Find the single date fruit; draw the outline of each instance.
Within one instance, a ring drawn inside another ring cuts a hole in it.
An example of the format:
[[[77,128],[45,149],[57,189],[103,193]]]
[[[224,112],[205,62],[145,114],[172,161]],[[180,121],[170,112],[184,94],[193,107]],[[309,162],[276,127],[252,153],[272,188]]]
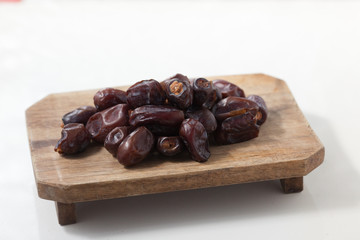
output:
[[[61,138],[57,143],[54,149],[54,151],[55,151],[61,154],[73,154],[81,152],[86,149],[90,142],[90,136],[83,124],[79,123],[69,123],[64,126],[61,132]]]
[[[210,109],[218,102],[222,99],[221,95],[218,89],[213,86],[213,89],[211,93],[208,97],[208,98],[204,103],[202,106],[206,108]]]
[[[179,134],[185,145],[189,151],[193,160],[200,162],[206,162],[210,156],[209,145],[208,140],[208,136],[204,126],[198,121],[194,119],[188,118],[182,122],[180,129]]]
[[[136,83],[130,87],[127,91],[127,101],[129,105],[133,108],[136,108],[145,105],[161,105],[165,103],[166,97],[164,92],[159,82],[155,80],[151,79],[149,80],[144,80]]]
[[[125,138],[128,134],[130,134],[132,127],[128,126],[124,126],[120,127],[117,127],[112,130],[107,136],[105,139],[104,143],[104,147],[115,157],[116,157],[118,148],[121,143]]]
[[[204,78],[196,78],[193,82],[192,86],[193,88],[193,96],[194,94],[193,101],[193,105],[201,107],[202,106],[210,99],[208,98],[212,98],[212,94],[214,94],[214,89],[212,84],[213,83]]]
[[[208,133],[214,132],[216,130],[217,126],[217,122],[212,112],[206,108],[189,108],[186,113],[186,118],[191,118],[200,121],[203,125]]]
[[[128,125],[128,112],[129,108],[127,104],[119,104],[104,110],[93,115],[87,122],[86,127],[91,136],[94,140],[98,142],[103,143],[106,137],[109,133],[112,130],[116,127]]]
[[[237,143],[249,140],[257,137],[259,133],[259,125],[256,124],[257,120],[250,112],[241,115],[230,117],[223,121],[215,133],[215,140],[220,144],[230,144]]]
[[[62,118],[63,125],[65,125],[69,123],[81,123],[85,125],[90,117],[97,112],[96,108],[95,108],[91,106],[82,106],[70,112],[65,114]]]
[[[184,119],[184,115],[183,111],[171,106],[146,105],[137,108],[130,113],[129,120],[130,125],[137,127],[138,126],[156,125],[167,126],[171,127],[178,128]]]
[[[126,92],[118,89],[110,88],[104,88],[106,89],[99,90],[94,96],[93,101],[94,99],[94,104],[98,111],[101,111],[116,105],[119,104],[126,104],[127,102]]]
[[[242,97],[238,97],[230,96],[220,101],[213,107],[212,111],[214,115],[218,122],[221,122],[227,118],[230,117],[245,114],[243,113],[249,112],[254,116],[258,115],[259,108],[258,104],[248,99]]]
[[[118,147],[117,156],[118,162],[127,167],[134,165],[140,162],[145,159],[152,149],[154,144],[154,137],[152,133],[143,126],[138,128],[126,137]]]
[[[257,95],[250,95],[246,98],[248,99],[252,101],[253,101],[258,104],[259,108],[259,116],[256,117],[258,118],[257,123],[258,125],[262,125],[266,120],[268,115],[268,110],[265,102],[263,98]]]
[[[225,98],[231,96],[241,97],[245,97],[244,91],[236,85],[225,80],[224,80],[218,79],[220,80],[215,80],[213,81],[213,85],[219,90],[222,98]]]
[[[162,82],[162,86],[165,92],[168,99],[169,103],[181,109],[186,109],[192,105],[193,99],[193,90],[189,80],[186,76],[179,74],[176,75]]]
[[[157,141],[157,151],[166,156],[173,156],[183,151],[184,147],[184,145],[180,137],[178,136],[162,136],[164,137],[159,137]]]

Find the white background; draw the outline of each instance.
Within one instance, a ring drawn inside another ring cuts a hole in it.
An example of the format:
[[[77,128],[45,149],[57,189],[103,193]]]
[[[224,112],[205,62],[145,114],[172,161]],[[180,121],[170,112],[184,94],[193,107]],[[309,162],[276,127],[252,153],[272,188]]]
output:
[[[360,37],[360,3],[355,1],[119,1],[29,1],[18,3],[0,3],[0,217],[0,239],[247,239],[251,237],[261,239],[360,239],[360,166],[359,145]],[[32,168],[25,124],[25,109],[50,93],[98,88],[131,84],[139,80],[153,78],[161,80],[178,72],[191,76],[206,76],[262,72],[285,80],[310,124],[325,146],[326,154],[324,163],[304,178],[305,188],[301,194],[282,195],[278,181],[255,183],[86,203],[77,205],[78,223],[64,227],[58,225],[53,201],[41,200],[37,194]]]

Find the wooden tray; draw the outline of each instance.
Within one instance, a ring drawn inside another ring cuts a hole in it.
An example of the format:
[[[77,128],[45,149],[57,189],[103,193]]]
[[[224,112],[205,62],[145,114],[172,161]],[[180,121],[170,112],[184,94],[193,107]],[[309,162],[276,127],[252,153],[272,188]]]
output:
[[[60,137],[62,115],[82,105],[92,105],[93,96],[97,90],[52,94],[31,106],[26,112],[26,120],[34,173],[39,197],[55,201],[60,225],[76,223],[75,208],[75,203],[94,200],[117,198],[129,196],[209,187],[267,180],[280,179],[284,192],[300,192],[303,188],[303,177],[321,164],[324,158],[324,147],[312,130],[297,105],[285,82],[281,80],[262,74],[210,77],[209,80],[221,78],[232,82],[242,87],[246,94],[257,94],[262,96],[266,101],[269,111],[268,121],[261,127],[259,137],[249,141],[231,145],[210,147],[211,157],[206,163],[199,163],[191,160],[187,154],[174,158],[168,158],[156,155],[129,169],[125,168],[100,145],[94,145],[79,155],[68,157],[61,156],[54,151],[54,146]],[[118,87],[123,90],[128,87]]]

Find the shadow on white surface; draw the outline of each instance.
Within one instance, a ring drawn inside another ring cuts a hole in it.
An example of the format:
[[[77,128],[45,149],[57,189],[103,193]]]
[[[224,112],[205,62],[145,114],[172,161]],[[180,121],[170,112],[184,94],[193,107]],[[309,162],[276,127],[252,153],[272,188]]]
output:
[[[271,181],[185,191],[140,196],[77,204],[78,223],[64,227],[56,226],[57,222],[54,204],[46,204],[41,200],[37,200],[37,205],[40,237],[45,239],[54,228],[61,228],[68,235],[89,238],[94,238],[138,234],[145,234],[149,232],[182,227],[191,227],[230,221],[240,222],[258,218],[272,218],[276,216],[298,215],[321,211],[329,211],[341,208],[350,208],[359,204],[360,196],[360,191],[357,185],[360,181],[359,174],[351,167],[351,162],[341,148],[334,133],[328,123],[322,118],[312,115],[306,116],[325,146],[325,161],[321,166],[304,178],[304,192],[296,194],[283,194],[278,181]]]
[[[353,164],[347,153],[343,149],[339,138],[329,121],[316,115],[304,113],[309,123],[325,147],[325,158],[324,162],[319,169],[305,177],[305,186],[316,201],[319,209],[329,209],[351,207],[357,206],[360,202],[360,189],[359,185],[360,181],[360,174]]]

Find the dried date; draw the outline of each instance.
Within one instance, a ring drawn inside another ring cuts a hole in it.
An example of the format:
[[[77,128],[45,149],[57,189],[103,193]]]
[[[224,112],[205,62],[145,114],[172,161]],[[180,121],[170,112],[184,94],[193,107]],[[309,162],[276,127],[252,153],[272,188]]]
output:
[[[155,80],[151,79],[149,80],[144,80],[136,83],[130,87],[127,91],[127,101],[128,103],[132,108],[136,108],[145,105],[162,105],[165,103],[166,97],[164,92],[159,82]]]
[[[265,102],[263,98],[257,95],[250,95],[246,98],[256,103],[259,107],[259,112],[257,118],[258,119],[257,122],[258,125],[262,125],[266,120],[268,116],[268,110]]]
[[[227,118],[230,117],[245,114],[243,113],[249,112],[254,116],[258,115],[259,108],[258,104],[248,99],[242,97],[238,97],[230,96],[220,101],[213,107],[212,111],[214,115],[218,122],[221,122]]]
[[[65,125],[69,123],[81,123],[85,125],[90,117],[97,112],[96,108],[95,108],[91,106],[82,106],[70,112],[65,114],[62,118],[63,125]]]
[[[119,146],[117,153],[117,158],[119,162],[126,167],[134,165],[140,162],[145,159],[152,149],[154,144],[154,137],[152,133],[144,127],[139,127],[125,138]]]
[[[184,115],[183,111],[171,106],[146,105],[137,108],[130,113],[129,121],[130,125],[137,127],[137,126],[158,125],[178,128],[184,119]]]
[[[191,118],[200,121],[203,125],[208,133],[210,133],[216,130],[217,126],[217,122],[212,112],[206,108],[189,108],[186,113],[186,118]]]
[[[178,136],[168,136],[164,137],[159,137],[157,141],[157,151],[166,156],[173,156],[182,152],[184,148],[184,145],[180,137]]]
[[[209,96],[208,97],[208,98],[204,103],[202,106],[206,108],[211,109],[216,103],[222,99],[221,96],[220,92],[215,87],[214,86],[213,89]]]
[[[241,97],[245,97],[245,93],[244,92],[241,88],[236,85],[225,80],[218,79],[213,81],[213,85],[218,89],[220,93],[222,98],[225,98],[231,96]]]
[[[79,123],[70,123],[65,125],[61,132],[61,138],[57,143],[54,149],[54,151],[55,151],[61,154],[73,154],[81,152],[86,149],[90,142],[90,136],[83,124]]]
[[[87,122],[86,127],[91,136],[94,140],[98,142],[103,143],[108,133],[116,127],[128,125],[128,112],[129,108],[127,104],[119,104],[112,107],[97,113],[92,116]]]
[[[128,126],[123,126],[121,127],[117,127],[112,130],[107,136],[105,139],[104,143],[104,147],[115,157],[117,155],[117,151],[119,146],[126,136],[130,134],[132,127]]]
[[[259,125],[256,124],[257,120],[249,111],[247,113],[240,115],[228,118],[222,122],[220,126],[215,133],[215,140],[220,144],[230,144],[237,143],[249,140],[257,137],[259,133]]]
[[[186,109],[192,105],[193,99],[193,90],[189,80],[186,76],[179,74],[178,74],[173,77],[162,82],[162,86],[165,91],[166,95],[168,99],[169,103],[181,109]]]
[[[98,111],[101,111],[116,105],[119,104],[126,104],[127,102],[126,92],[118,89],[110,88],[106,88],[101,90],[100,90],[95,94],[93,98],[95,107],[96,107]]]
[[[204,78],[196,78],[193,82],[192,86],[193,88],[193,96],[194,94],[193,101],[193,105],[201,107],[202,106],[207,102],[214,92],[213,86],[211,82]]]
[[[194,119],[188,118],[182,122],[180,129],[179,134],[185,145],[189,151],[193,160],[200,162],[206,162],[211,155],[209,149],[208,136],[204,126],[198,121]]]

